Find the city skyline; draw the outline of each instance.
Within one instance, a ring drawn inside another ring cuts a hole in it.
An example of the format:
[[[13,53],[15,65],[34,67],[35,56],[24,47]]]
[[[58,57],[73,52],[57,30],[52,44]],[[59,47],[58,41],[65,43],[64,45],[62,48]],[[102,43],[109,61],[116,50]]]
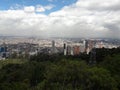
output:
[[[50,37],[78,37],[95,38],[99,37],[104,38],[120,38],[120,24],[119,26],[120,20],[120,15],[119,17],[120,11],[120,0],[68,0],[40,0],[1,0],[0,5],[0,35],[20,36],[31,36]]]

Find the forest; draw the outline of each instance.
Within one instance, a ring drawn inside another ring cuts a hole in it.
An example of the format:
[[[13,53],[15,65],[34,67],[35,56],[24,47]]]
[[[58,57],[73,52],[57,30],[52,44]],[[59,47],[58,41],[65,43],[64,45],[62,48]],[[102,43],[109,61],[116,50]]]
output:
[[[64,56],[60,54],[56,54],[52,55],[44,54],[39,53],[39,54],[32,56],[25,61],[23,60],[18,60],[18,63],[16,58],[14,61],[16,62],[11,61],[13,62],[4,61],[0,61],[0,90],[120,90],[120,48],[115,49],[107,49],[103,48],[101,49],[96,49],[96,55],[92,57],[90,56],[93,54],[86,55],[88,54],[83,53],[79,55],[75,56]],[[92,63],[88,62],[91,60],[96,60],[96,63]]]

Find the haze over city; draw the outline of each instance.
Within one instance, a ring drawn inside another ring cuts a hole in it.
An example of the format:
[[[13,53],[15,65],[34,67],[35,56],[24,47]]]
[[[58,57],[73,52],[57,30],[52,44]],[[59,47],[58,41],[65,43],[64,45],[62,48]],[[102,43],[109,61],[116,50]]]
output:
[[[1,0],[0,5],[0,35],[11,36],[31,36],[50,37],[81,37],[94,38],[98,37],[105,38],[120,38],[120,0]]]

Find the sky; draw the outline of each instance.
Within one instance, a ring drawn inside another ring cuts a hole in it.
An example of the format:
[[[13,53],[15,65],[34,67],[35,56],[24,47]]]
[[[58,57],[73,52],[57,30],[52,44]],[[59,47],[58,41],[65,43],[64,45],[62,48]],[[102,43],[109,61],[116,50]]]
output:
[[[81,37],[86,38],[120,38],[120,0],[0,0],[0,35],[19,36],[31,36],[50,37],[70,37],[77,38]]]

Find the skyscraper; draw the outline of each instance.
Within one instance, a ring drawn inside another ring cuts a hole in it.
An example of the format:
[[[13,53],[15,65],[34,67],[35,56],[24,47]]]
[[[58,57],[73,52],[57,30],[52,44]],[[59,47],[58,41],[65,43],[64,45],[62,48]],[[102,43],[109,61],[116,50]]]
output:
[[[67,55],[67,46],[65,42],[64,45],[64,55]]]
[[[52,44],[52,53],[55,53],[55,41],[53,39]]]

